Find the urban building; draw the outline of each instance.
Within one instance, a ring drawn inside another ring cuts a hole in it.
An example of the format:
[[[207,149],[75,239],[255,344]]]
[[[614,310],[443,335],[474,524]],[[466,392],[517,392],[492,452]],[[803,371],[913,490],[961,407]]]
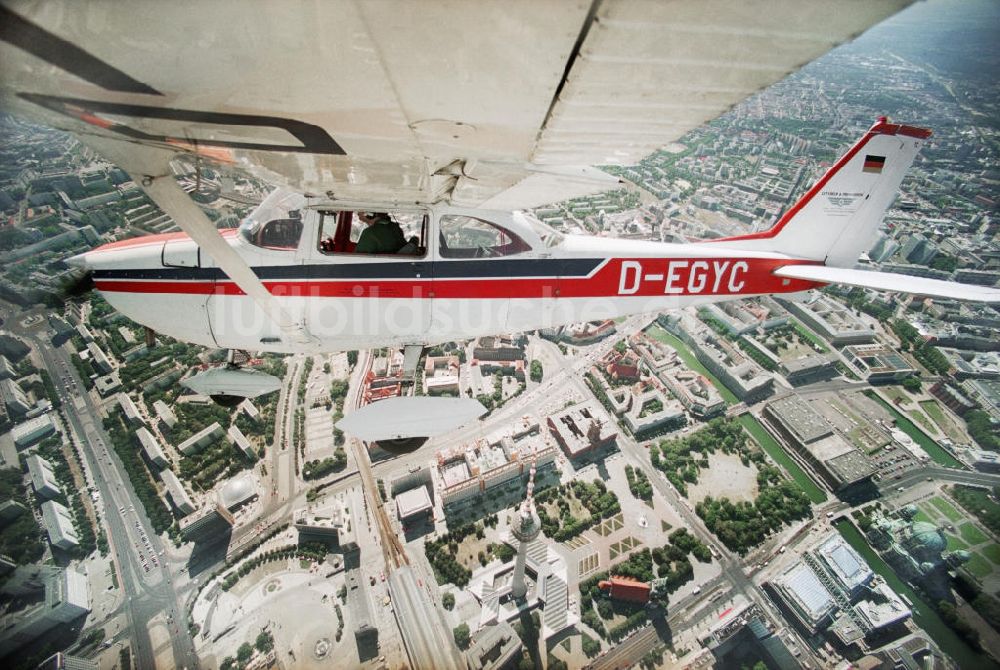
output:
[[[16,375],[16,370],[5,355],[0,354],[0,380],[13,379]]]
[[[69,655],[61,652],[57,652],[37,666],[36,670],[99,670],[99,663],[95,660],[87,659],[82,657]]]
[[[255,422],[260,420],[260,411],[248,397],[239,405],[239,409],[245,413],[248,418]]]
[[[199,452],[218,438],[224,432],[221,426],[217,421],[206,427],[182,442],[176,448],[185,455],[190,455]]]
[[[463,514],[483,501],[505,506],[520,498],[529,475],[530,468],[533,462],[537,468],[536,481],[554,472],[557,450],[544,436],[536,420],[525,418],[513,428],[511,433],[493,441],[483,439],[458,448],[438,451],[432,466],[432,473],[445,513],[449,515]]]
[[[787,445],[793,448],[802,459],[829,484],[832,490],[839,491],[868,480],[876,471],[875,466],[865,453],[858,449],[828,423],[826,419],[813,409],[808,402],[795,395],[768,403],[765,407],[762,416]]]
[[[141,426],[136,431],[136,435],[149,462],[160,468],[165,468],[169,464],[161,447],[156,438],[145,426]]]
[[[522,642],[510,624],[504,621],[481,628],[478,632],[469,649],[465,652],[466,662],[468,670],[502,670],[515,666],[522,655]]]
[[[710,381],[699,373],[685,369],[677,369],[660,376],[672,393],[689,413],[702,420],[723,414],[726,408],[726,403]]]
[[[631,578],[615,576],[611,576],[608,580],[603,580],[598,583],[598,587],[609,595],[613,599],[643,604],[649,603],[651,592],[651,588],[649,584]]]
[[[525,341],[523,335],[509,335],[507,336],[488,336],[479,338],[473,348],[473,358],[478,361],[511,362],[519,360],[523,361],[525,357],[524,349]]]
[[[143,419],[135,402],[126,393],[122,392],[118,394],[117,399],[128,424],[134,427],[143,424]]]
[[[5,406],[8,414],[15,419],[24,415],[31,409],[31,404],[27,397],[18,384],[12,378],[0,379],[0,398]]]
[[[867,382],[871,384],[884,384],[898,382],[916,373],[916,368],[899,354],[889,347],[879,344],[846,346],[842,352],[850,364],[862,374]]]
[[[761,297],[752,299],[730,301],[717,304],[710,304],[701,308],[701,312],[724,327],[731,335],[738,336],[746,334],[759,329],[768,330],[787,324],[790,320],[790,316],[786,310],[771,297]]]
[[[177,424],[177,417],[171,408],[162,400],[156,400],[153,404],[153,409],[161,424],[166,430],[172,429]]]
[[[209,544],[217,540],[228,538],[235,520],[223,504],[206,505],[198,514],[188,516],[181,520],[179,526],[181,535],[185,541],[201,544]]]
[[[16,519],[22,514],[27,513],[27,507],[19,501],[11,500],[7,500],[0,503],[0,528],[7,525],[10,522]]]
[[[90,355],[90,359],[96,371],[101,374],[108,374],[112,372],[114,368],[110,360],[106,354],[96,342],[88,342],[87,349]]]
[[[933,597],[943,597],[950,592],[950,580],[948,570],[956,568],[969,560],[970,554],[964,550],[948,551],[947,537],[942,529],[930,522],[917,520],[918,509],[913,505],[907,505],[893,512],[877,511],[873,517],[873,523],[867,533],[867,538],[871,544],[896,571],[905,580],[917,582]]]
[[[358,548],[357,539],[357,530],[352,522],[352,509],[344,494],[339,494],[329,506],[315,511],[301,510],[294,514],[294,526],[298,532],[299,543],[319,542],[333,549],[338,549],[346,553],[356,552]]]
[[[838,533],[832,532],[802,554],[801,559],[768,584],[797,624],[811,634],[826,631],[846,647],[860,643],[867,638],[876,639],[889,629],[898,629],[912,614],[908,606],[886,583],[880,576],[876,576],[864,560]]]
[[[640,377],[638,364],[639,360],[637,355],[630,351],[620,352],[612,348],[600,361],[599,365],[609,379],[616,383],[633,383],[638,381]]]
[[[712,654],[716,662],[716,667],[725,668],[737,666],[736,658],[745,658],[747,650],[751,649],[761,657],[767,659],[767,666],[782,670],[799,670],[803,667],[795,657],[800,652],[793,646],[795,654],[784,643],[781,629],[772,630],[764,614],[759,605],[752,603],[744,607],[735,608],[722,614],[719,621],[698,641]],[[788,634],[787,639],[792,640]]]
[[[962,390],[970,400],[978,405],[980,409],[988,414],[993,425],[1000,425],[1000,380],[994,379],[969,379],[961,383]]]
[[[34,443],[49,435],[53,434],[56,430],[55,426],[49,414],[44,414],[16,425],[11,431],[11,435],[17,448],[21,449]]]
[[[585,401],[562,410],[545,419],[550,433],[568,458],[573,459],[588,455],[615,444],[617,439],[617,433],[609,423],[599,418],[602,413],[593,401]]]
[[[231,443],[239,449],[248,460],[255,461],[257,457],[250,441],[234,422],[227,431],[227,435]]]
[[[774,378],[757,363],[748,357],[730,342],[722,338],[687,312],[661,316],[659,320],[661,324],[690,346],[697,359],[735,395],[742,401],[749,403],[768,397],[773,391]]]
[[[79,323],[76,328],[78,333],[85,343],[89,343],[94,341],[94,337],[91,331],[88,326],[84,323]]]
[[[428,395],[439,395],[446,394],[457,395],[460,389],[459,385],[460,381],[460,364],[458,356],[428,356],[425,361],[424,376],[424,392]]]
[[[791,360],[780,361],[779,370],[789,383],[794,386],[799,386],[809,384],[828,379],[837,375],[836,356],[832,354],[814,354]]]
[[[776,298],[778,302],[834,346],[841,346],[874,342],[875,332],[861,317],[831,297],[818,292],[813,292],[808,301],[802,302],[780,297]]]
[[[614,321],[610,319],[598,322],[587,322],[569,325],[560,329],[555,340],[560,340],[575,346],[583,346],[595,343],[614,334],[616,330]]]
[[[32,485],[38,497],[45,499],[50,499],[62,494],[61,490],[51,465],[47,460],[35,454],[31,454],[27,456],[26,461]]]
[[[969,454],[972,466],[977,470],[984,472],[995,473],[1000,472],[1000,454],[991,451],[975,450],[969,450]]]
[[[680,427],[686,422],[686,418],[683,406],[655,385],[649,385],[641,390],[633,388],[633,395],[630,409],[624,414],[623,419],[625,424],[633,435],[638,437],[666,429]]]
[[[48,534],[50,544],[64,550],[68,550],[79,545],[79,541],[70,511],[64,506],[58,502],[50,500],[40,504],[43,524]]]
[[[773,580],[771,584],[798,624],[811,635],[823,629],[831,622],[836,606],[834,599],[811,567],[803,561],[798,561]]]
[[[171,469],[167,468],[160,472],[160,477],[175,508],[184,515],[191,514],[196,508],[180,480]]]
[[[250,473],[244,473],[228,480],[219,490],[219,503],[229,511],[233,512],[254,501],[258,498],[258,486]]]
[[[104,397],[122,388],[121,378],[117,370],[109,374],[100,376],[94,378],[94,385],[100,395]]]
[[[427,485],[422,485],[398,494],[395,498],[397,516],[401,522],[409,524],[432,516],[434,506]]]
[[[44,595],[23,609],[6,612],[0,619],[0,659],[30,643],[56,626],[69,624],[90,612],[90,598],[87,576],[70,568],[59,568],[52,566],[38,568],[38,578],[33,581],[33,586],[39,586]]]

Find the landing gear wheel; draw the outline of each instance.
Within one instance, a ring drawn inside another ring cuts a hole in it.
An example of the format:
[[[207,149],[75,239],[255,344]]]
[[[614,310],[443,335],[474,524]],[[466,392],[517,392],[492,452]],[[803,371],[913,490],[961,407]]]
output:
[[[223,407],[230,408],[236,408],[245,398],[241,396],[222,394],[214,394],[209,397],[217,404]]]
[[[376,442],[379,447],[388,452],[395,455],[401,455],[411,453],[419,448],[428,441],[429,437],[411,437],[409,438],[401,438],[397,439],[383,440]]]

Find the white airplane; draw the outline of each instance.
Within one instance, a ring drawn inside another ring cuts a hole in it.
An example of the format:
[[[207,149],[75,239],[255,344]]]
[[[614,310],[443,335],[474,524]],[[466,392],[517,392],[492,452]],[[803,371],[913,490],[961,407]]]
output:
[[[906,5],[900,0],[843,4],[781,0],[759,4],[688,0],[660,4],[643,0],[550,1],[253,3],[227,1],[199,4],[135,3],[126,11],[111,3],[0,3],[0,106],[69,132],[125,170],[184,232],[108,243],[72,260],[92,271],[97,290],[120,312],[155,331],[208,346],[247,351],[324,352],[387,346],[404,347],[409,370],[427,344],[768,294],[790,293],[834,283],[970,300],[1000,301],[1000,290],[850,268],[870,245],[906,171],[931,131],[881,119],[768,231],[691,245],[559,234],[525,211],[528,207],[612,189],[620,182],[590,165],[632,164]],[[244,170],[283,185],[235,230],[219,230],[176,183],[169,163],[179,155]],[[357,411],[343,428],[365,439],[380,441],[440,433],[483,411],[474,400],[402,399]],[[232,366],[196,377],[193,384],[224,401],[274,390],[275,380]],[[358,254],[359,212],[390,213],[410,240],[394,254]]]

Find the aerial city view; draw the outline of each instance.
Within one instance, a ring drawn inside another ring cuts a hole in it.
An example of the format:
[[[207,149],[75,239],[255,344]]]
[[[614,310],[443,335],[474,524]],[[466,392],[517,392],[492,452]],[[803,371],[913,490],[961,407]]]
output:
[[[0,115],[0,663],[10,669],[527,668],[652,669],[1000,668],[1000,304],[974,299],[1000,281],[1000,3],[933,0],[911,6],[634,164],[604,168],[630,185],[531,208],[509,225],[557,253],[579,235],[592,235],[613,256],[630,243],[704,249],[723,238],[748,239],[802,209],[824,173],[847,169],[855,141],[878,143],[888,131],[922,143],[874,237],[845,267],[906,276],[890,292],[789,271],[782,286],[749,298],[653,305],[652,311],[592,306],[583,322],[535,326],[535,312],[562,308],[448,271],[474,257],[480,265],[516,262],[518,236],[464,214],[443,214],[432,290],[480,311],[473,335],[413,348],[400,330],[378,341],[356,327],[346,347],[307,342],[295,350],[276,343],[298,326],[272,326],[256,347],[241,344],[224,319],[250,320],[245,306],[222,307],[219,295],[255,295],[239,279],[198,289],[231,273],[187,239],[155,194],[165,179],[187,194],[187,206],[230,239],[249,239],[260,259],[297,245],[307,215],[288,205],[278,222],[297,231],[289,246],[261,222],[271,204],[293,198],[259,175],[191,152],[176,155],[152,186],[67,132],[12,114]],[[650,294],[648,264],[625,260],[612,279],[617,296],[673,293],[670,283],[727,285],[735,295],[755,270],[731,245],[727,261],[693,261],[690,274],[671,264]],[[351,208],[373,228],[351,232],[351,212],[319,208],[319,253],[361,252],[380,216]],[[387,210],[403,228],[414,257],[423,253],[428,219],[401,205]],[[565,260],[554,295],[584,297],[585,258]],[[382,319],[358,283],[356,321]],[[244,394],[225,385],[220,372],[267,386]],[[864,173],[891,172],[890,161],[867,150]],[[258,273],[276,296],[295,275]],[[143,235],[155,238],[155,270],[147,269]],[[283,303],[257,303],[279,325]],[[116,269],[105,258],[129,258],[139,269]],[[25,48],[3,28],[3,49]]]

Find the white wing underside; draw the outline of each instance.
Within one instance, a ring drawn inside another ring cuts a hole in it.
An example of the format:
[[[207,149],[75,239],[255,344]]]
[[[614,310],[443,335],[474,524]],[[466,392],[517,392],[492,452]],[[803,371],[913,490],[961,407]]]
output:
[[[237,166],[302,191],[357,202],[450,202],[464,206],[526,207],[608,189],[617,181],[587,166],[631,165],[902,8],[908,0],[829,2],[793,0],[735,3],[724,0],[598,0],[594,2],[550,0],[262,2],[215,0],[207,4],[132,2],[125,11],[117,2],[4,2],[7,28],[0,27],[0,103],[8,110],[78,134],[155,146],[172,153],[197,147],[208,159]],[[80,49],[99,66],[82,57],[61,63],[47,56],[44,39],[18,45],[18,19]],[[102,67],[124,79],[94,76]]]
[[[968,301],[980,301],[990,303],[1000,303],[1000,289],[951,282],[900,274],[813,265],[788,265],[773,271],[777,276],[815,281],[904,293]]]

